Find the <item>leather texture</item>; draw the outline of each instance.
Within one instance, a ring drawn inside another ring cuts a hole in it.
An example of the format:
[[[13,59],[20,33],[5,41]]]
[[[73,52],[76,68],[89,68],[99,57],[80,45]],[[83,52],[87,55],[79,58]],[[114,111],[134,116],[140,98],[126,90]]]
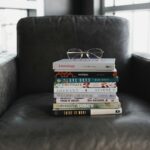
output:
[[[97,47],[104,49],[104,57],[115,57],[120,79],[119,85],[119,90],[122,92],[127,82],[127,72],[126,70],[128,62],[128,51],[127,53],[128,45],[128,23],[126,19],[121,18],[117,17],[95,16],[54,16],[52,17],[34,17],[22,19],[18,24],[18,46],[19,68],[19,83],[20,95],[23,95],[31,93],[46,92],[53,91],[53,79],[52,62],[66,57],[66,51],[70,48],[80,48],[84,50]]]
[[[0,63],[0,116],[3,113],[12,102],[12,101],[16,99],[17,95],[17,63],[16,58],[13,58],[9,61],[4,62],[6,63]]]
[[[17,100],[11,108],[1,117],[0,124],[0,150],[51,150],[49,149],[57,150],[99,150],[101,149],[110,150],[114,149],[117,150],[123,149],[128,150],[148,150],[150,146],[150,141],[149,143],[150,135],[150,107],[145,103],[143,103],[143,100],[131,95],[123,93],[119,94],[120,100],[122,102],[123,110],[124,110],[122,115],[116,116],[115,115],[86,117],[82,116],[78,117],[54,117],[50,115],[50,105],[52,102],[52,94],[48,93],[41,94],[37,94],[27,95]]]
[[[147,55],[140,53],[136,53],[138,54],[133,54],[130,60],[131,64],[130,67],[131,72],[130,75],[131,73],[130,79],[133,84],[132,85],[132,92],[138,96],[142,97],[143,98],[148,100],[149,102],[150,96],[149,86],[150,84],[150,57],[147,53]]]

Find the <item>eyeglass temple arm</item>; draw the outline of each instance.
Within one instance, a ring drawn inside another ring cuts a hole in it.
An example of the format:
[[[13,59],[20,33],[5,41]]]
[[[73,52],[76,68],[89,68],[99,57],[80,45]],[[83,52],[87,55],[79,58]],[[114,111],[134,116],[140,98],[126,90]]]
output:
[[[71,54],[76,53],[83,54],[84,53],[88,53],[86,52],[66,52]]]

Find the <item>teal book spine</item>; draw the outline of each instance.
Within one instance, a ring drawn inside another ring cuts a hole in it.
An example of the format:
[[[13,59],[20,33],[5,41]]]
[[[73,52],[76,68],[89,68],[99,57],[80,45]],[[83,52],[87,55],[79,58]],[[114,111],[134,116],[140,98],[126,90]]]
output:
[[[118,82],[119,80],[119,78],[118,77],[114,77],[112,78],[55,78],[55,83],[76,83],[91,82]]]

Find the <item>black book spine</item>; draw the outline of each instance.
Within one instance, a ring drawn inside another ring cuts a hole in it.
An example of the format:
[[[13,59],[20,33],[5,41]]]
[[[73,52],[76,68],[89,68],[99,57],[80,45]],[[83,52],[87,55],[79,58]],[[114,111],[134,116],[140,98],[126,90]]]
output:
[[[60,77],[64,78],[68,78],[81,77],[116,77],[117,76],[117,72],[54,72],[54,76],[57,78],[62,78]]]
[[[56,116],[90,116],[90,110],[55,110],[54,112],[53,110],[53,115]]]

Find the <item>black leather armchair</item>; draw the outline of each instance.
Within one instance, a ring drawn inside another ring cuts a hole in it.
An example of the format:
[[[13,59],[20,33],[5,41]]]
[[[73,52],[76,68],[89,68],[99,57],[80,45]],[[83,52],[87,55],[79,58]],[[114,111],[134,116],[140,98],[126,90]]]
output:
[[[1,115],[0,122],[0,150],[61,150],[90,150],[111,149],[118,150],[122,149],[145,150],[149,149],[150,145],[150,110],[149,103],[150,61],[149,57],[137,54],[130,56],[128,53],[128,24],[127,20],[122,18],[101,16],[97,17],[93,16],[54,16],[52,17],[42,17],[21,19],[18,24],[18,52],[17,57],[0,64],[0,111]],[[53,79],[52,62],[59,59],[66,57],[66,50],[73,47],[87,49],[97,47],[104,49],[104,57],[115,57],[120,80],[118,84],[119,90],[118,94],[123,108],[123,114],[118,116],[112,115],[92,117],[55,117],[50,114],[50,106],[52,101],[53,83]]]

